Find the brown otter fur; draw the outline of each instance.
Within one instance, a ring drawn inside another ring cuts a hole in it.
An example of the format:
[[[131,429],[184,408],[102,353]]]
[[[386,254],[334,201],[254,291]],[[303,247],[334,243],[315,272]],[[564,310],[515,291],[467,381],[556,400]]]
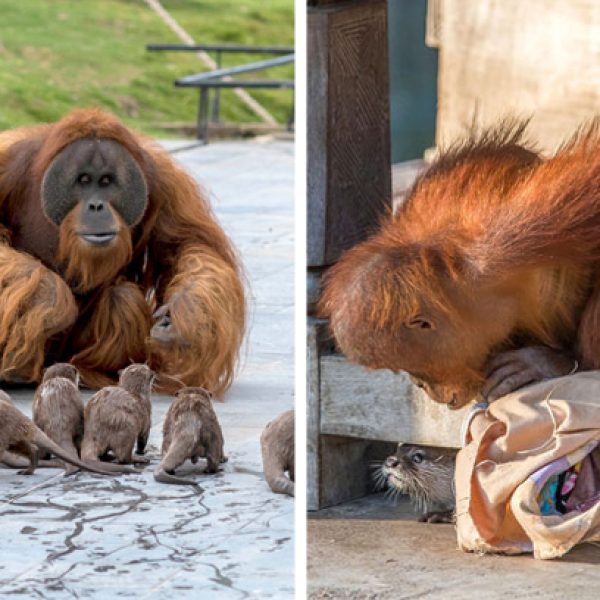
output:
[[[84,460],[97,460],[109,451],[113,453],[120,464],[149,463],[147,458],[141,456],[145,451],[151,424],[151,410],[150,395],[155,373],[145,364],[133,364],[121,371],[118,386],[108,386],[93,395],[85,407],[84,416],[84,434],[81,455]],[[136,446],[136,453],[134,456],[134,446]]]
[[[273,492],[287,494],[293,497],[295,492],[294,487],[295,472],[294,465],[294,410],[290,410],[283,413],[267,425],[261,436],[261,446],[264,475]],[[289,479],[285,474],[286,470],[289,474]]]
[[[454,477],[456,450],[447,448],[399,444],[395,454],[387,457],[383,463],[376,468],[375,478],[380,487],[388,486],[392,496],[400,494],[408,494],[417,509],[423,513],[419,520],[431,523],[452,522],[455,506]]]
[[[0,391],[0,456],[4,456],[6,451],[27,457],[30,462],[29,467],[19,473],[27,475],[33,474],[38,464],[39,450],[50,452],[65,461],[86,470],[103,474],[110,474],[109,472],[86,463],[77,457],[64,450],[49,438],[27,417],[19,411],[10,398],[5,392]]]
[[[51,439],[68,452],[78,455],[83,435],[83,417],[84,405],[78,390],[79,380],[79,372],[75,366],[65,363],[58,363],[45,370],[42,381],[36,390],[33,401],[32,410],[34,423]],[[71,465],[66,468],[67,474],[74,472],[76,468]]]
[[[2,454],[0,454],[0,463],[6,467],[14,469],[26,469],[30,464],[30,460],[11,452],[6,451]],[[36,468],[64,468],[64,463],[53,460],[39,460]],[[6,394],[3,394],[3,399],[13,404],[12,398]]]
[[[84,405],[79,390],[79,370],[74,366],[67,363],[58,363],[45,370],[42,381],[35,392],[32,409],[34,422],[45,434],[62,448],[71,454],[79,455],[84,431]],[[98,461],[88,460],[87,462],[107,471],[136,473],[133,469],[115,465],[98,463]],[[69,464],[66,468],[67,475],[75,472],[79,469]]]
[[[211,394],[206,389],[195,387],[187,387],[180,390],[168,410],[163,426],[162,459],[153,476],[158,482],[177,484],[197,485],[195,481],[174,477],[174,471],[189,458],[195,464],[200,457],[204,457],[208,460],[205,472],[214,473],[218,470],[220,463],[225,462],[223,434],[213,406]]]
[[[27,459],[14,453],[6,451],[0,456],[0,463],[5,467],[13,469],[25,469],[30,465],[30,461]],[[63,462],[56,460],[38,460],[37,468],[50,468],[63,469],[65,465]]]

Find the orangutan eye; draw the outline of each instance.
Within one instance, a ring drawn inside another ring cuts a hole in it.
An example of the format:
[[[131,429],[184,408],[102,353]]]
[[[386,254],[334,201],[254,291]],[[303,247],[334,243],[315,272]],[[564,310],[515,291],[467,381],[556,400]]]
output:
[[[405,327],[412,329],[433,329],[433,325],[431,321],[428,320],[421,316],[416,316],[411,319],[405,323]]]
[[[79,176],[77,180],[78,182],[79,183],[83,185],[87,185],[91,183],[92,179],[90,175],[86,173],[84,173],[80,175]]]
[[[98,184],[102,187],[107,187],[112,182],[112,178],[110,175],[106,174],[100,178]]]
[[[409,375],[411,382],[417,387],[421,389],[425,389],[425,382],[419,378],[415,376],[411,375]]]
[[[417,464],[421,463],[422,462],[424,457],[422,453],[420,452],[416,452],[412,457],[412,461]]]

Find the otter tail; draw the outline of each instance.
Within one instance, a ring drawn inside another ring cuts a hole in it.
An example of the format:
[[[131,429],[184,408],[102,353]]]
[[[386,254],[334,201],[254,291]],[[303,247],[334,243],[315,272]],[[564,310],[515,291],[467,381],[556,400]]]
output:
[[[64,461],[85,470],[105,475],[110,475],[114,473],[108,469],[104,469],[104,465],[100,466],[95,466],[91,464],[84,462],[77,457],[66,451],[53,441],[36,426],[34,424],[34,434],[32,442],[42,449],[53,454]]]
[[[181,485],[187,485],[194,486],[199,492],[203,492],[205,490],[198,485],[195,481],[187,479],[177,477],[170,474],[165,470],[162,463],[154,470],[154,479],[159,482],[163,483]]]
[[[290,496],[294,497],[295,493],[295,486],[294,482],[289,479],[283,474],[279,476],[275,477],[267,477],[267,482],[273,492],[277,493],[286,494]]]
[[[138,474],[142,472],[142,469],[138,469],[134,468],[124,465],[117,464],[95,460],[86,460],[84,464],[89,464],[95,467],[112,473],[133,474]]]

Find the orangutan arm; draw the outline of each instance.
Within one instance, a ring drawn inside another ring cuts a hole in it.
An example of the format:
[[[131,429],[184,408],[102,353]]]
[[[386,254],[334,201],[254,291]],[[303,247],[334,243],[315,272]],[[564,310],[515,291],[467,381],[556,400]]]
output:
[[[4,235],[4,241],[0,245],[0,377],[7,380],[39,381],[44,361],[47,340],[53,335],[67,328],[75,321],[78,311],[76,302],[69,288],[59,275],[48,269],[35,259],[10,247]]]
[[[238,272],[209,247],[191,244],[181,250],[175,263],[173,272],[162,297],[162,303],[155,314],[156,321],[151,334],[151,350],[155,358],[159,357],[160,371],[168,373],[188,385],[205,387],[219,397],[231,384],[238,352],[244,329],[244,293]]]
[[[232,245],[210,210],[206,196],[189,175],[174,163],[168,155],[152,146],[147,148],[156,166],[158,184],[152,192],[161,204],[151,242],[150,261],[154,270],[153,282],[156,293],[157,309],[149,346],[152,367],[160,374],[159,383],[163,389],[172,389],[181,385],[178,381],[191,386],[203,386],[219,397],[228,388],[232,381],[245,326],[245,303],[241,267]],[[172,376],[171,385],[167,384],[168,376]]]

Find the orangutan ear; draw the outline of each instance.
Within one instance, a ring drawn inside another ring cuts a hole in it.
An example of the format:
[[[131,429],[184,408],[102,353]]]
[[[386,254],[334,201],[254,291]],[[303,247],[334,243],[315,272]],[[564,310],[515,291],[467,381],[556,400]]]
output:
[[[427,318],[422,315],[415,315],[404,323],[405,326],[410,329],[418,329],[431,330],[435,329],[435,325],[431,319]]]

